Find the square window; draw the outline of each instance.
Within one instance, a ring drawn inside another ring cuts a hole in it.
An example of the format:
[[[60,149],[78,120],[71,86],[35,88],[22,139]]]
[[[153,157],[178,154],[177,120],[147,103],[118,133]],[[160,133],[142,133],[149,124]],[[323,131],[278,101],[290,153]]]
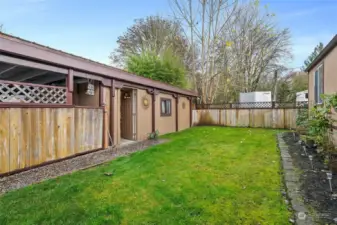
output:
[[[171,116],[171,99],[167,99],[161,98],[161,116]]]

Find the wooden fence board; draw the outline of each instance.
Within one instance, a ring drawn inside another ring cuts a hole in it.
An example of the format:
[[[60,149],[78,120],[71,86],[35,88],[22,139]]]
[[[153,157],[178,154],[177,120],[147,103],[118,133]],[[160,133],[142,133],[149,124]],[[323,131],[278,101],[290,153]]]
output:
[[[22,146],[21,150],[24,152],[25,156],[25,163],[24,161],[25,166],[30,166],[31,164],[31,159],[30,161],[31,155],[31,134],[35,132],[36,131],[32,131],[31,126],[31,114],[29,109],[22,109],[22,119],[21,117],[23,128],[23,132],[21,142],[22,142]]]
[[[250,120],[250,113],[249,109],[243,109],[241,110],[236,110],[236,114],[237,126],[242,127],[248,127],[250,123],[249,118]]]
[[[10,116],[9,112],[10,110],[6,108],[1,108],[0,111],[0,161],[0,173],[5,173],[10,171],[10,154],[9,150],[10,136]]]
[[[10,111],[10,161],[10,171],[20,169],[20,161],[21,161],[19,149],[20,149],[21,131],[21,109],[17,109],[11,108]]]
[[[296,117],[297,109],[203,109],[201,110],[193,110],[192,115],[192,121],[193,125],[219,125],[233,127],[251,127],[274,128],[281,129],[285,128],[288,129],[296,127]]]

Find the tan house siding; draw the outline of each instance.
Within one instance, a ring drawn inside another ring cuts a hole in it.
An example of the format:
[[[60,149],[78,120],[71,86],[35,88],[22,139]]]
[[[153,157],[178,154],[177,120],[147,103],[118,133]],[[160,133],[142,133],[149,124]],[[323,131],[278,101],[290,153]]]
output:
[[[337,47],[335,47],[326,57],[311,70],[309,72],[309,99],[310,103],[314,103],[314,73],[315,71],[322,62],[323,64],[323,68],[324,68],[323,72],[324,80],[324,93],[327,94],[331,94],[337,92]]]
[[[156,130],[158,130],[161,136],[162,135],[167,133],[171,133],[176,131],[176,105],[175,100],[172,95],[160,93],[161,94],[156,95],[156,100],[155,104],[156,110],[155,109],[156,115],[155,120]],[[160,99],[163,98],[171,99],[171,116],[161,116],[161,103]]]
[[[337,47],[335,47],[326,57],[311,70],[309,72],[309,103],[311,107],[315,102],[314,95],[314,74],[316,69],[323,63],[323,69],[324,85],[323,90],[324,88],[324,94],[332,94],[337,92]],[[333,136],[335,144],[337,144],[337,130],[334,130],[334,134]],[[334,116],[336,120],[337,118],[337,114],[335,112]]]
[[[190,102],[188,98],[184,97],[179,97],[178,108],[178,130],[180,131],[186,129],[190,127]],[[182,106],[184,105],[185,107]]]
[[[147,94],[146,90],[138,89],[137,92],[137,140],[141,141],[147,139],[148,135],[148,134],[152,132],[152,96],[148,94]],[[148,101],[148,107],[143,106],[143,100],[145,97]]]
[[[99,107],[99,82],[97,81],[94,82],[95,90],[95,94],[92,96],[85,94],[87,86],[87,83],[77,84],[74,85],[73,96],[74,105],[85,106]]]

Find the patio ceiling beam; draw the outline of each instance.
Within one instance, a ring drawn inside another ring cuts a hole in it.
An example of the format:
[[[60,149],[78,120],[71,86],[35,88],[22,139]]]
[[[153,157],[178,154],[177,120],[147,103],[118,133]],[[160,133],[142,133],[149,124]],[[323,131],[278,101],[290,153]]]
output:
[[[13,64],[21,66],[33,68],[55,72],[65,74],[69,73],[68,72],[68,70],[63,68],[49,65],[32,61],[27,60],[13,57],[1,54],[0,55],[0,62],[4,62],[6,63]]]
[[[0,71],[0,77],[2,77],[2,75],[11,70],[15,69],[17,66],[17,65],[12,66],[14,65],[12,65],[7,68],[7,69]]]
[[[50,75],[48,76],[43,76],[40,78],[35,79],[33,82],[39,84],[46,84],[54,82],[65,79],[66,77],[59,75]]]
[[[47,73],[48,73],[48,71],[44,71],[38,70],[39,71],[34,70],[32,71],[28,71],[30,72],[23,73],[10,77],[10,80],[20,82],[22,82],[35,77],[43,75]]]
[[[88,83],[88,79],[82,78],[74,78],[74,84],[77,84]],[[66,85],[66,81],[63,81],[58,83],[61,85],[64,86]]]

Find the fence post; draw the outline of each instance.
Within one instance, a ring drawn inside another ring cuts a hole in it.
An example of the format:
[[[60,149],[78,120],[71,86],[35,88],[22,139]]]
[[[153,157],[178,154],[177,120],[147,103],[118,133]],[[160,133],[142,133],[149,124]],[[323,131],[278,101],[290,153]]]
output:
[[[273,100],[272,105],[272,109],[275,109],[275,102]]]

